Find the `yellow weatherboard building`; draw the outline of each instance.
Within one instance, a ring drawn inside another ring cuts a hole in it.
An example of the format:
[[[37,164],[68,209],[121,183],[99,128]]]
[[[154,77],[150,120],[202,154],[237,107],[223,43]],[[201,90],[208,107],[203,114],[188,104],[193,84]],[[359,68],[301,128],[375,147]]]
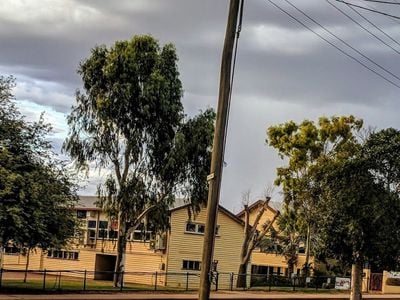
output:
[[[289,276],[288,271],[288,263],[284,255],[279,255],[276,251],[264,252],[258,248],[253,251],[251,258],[251,274]],[[258,230],[261,230],[261,226],[267,221],[272,220],[277,211],[281,209],[281,203],[277,202],[269,202],[268,207],[263,214],[258,224]],[[254,221],[260,208],[264,202],[262,199],[249,206],[250,215],[249,216],[249,223],[250,225],[254,224]],[[306,259],[303,249],[299,249],[299,253],[297,255],[297,260],[295,265],[294,272],[299,275],[305,263]],[[237,214],[238,218],[244,220],[244,211],[242,211]],[[315,262],[313,257],[310,258],[311,270],[314,266]],[[279,231],[277,223],[276,221],[273,226],[276,231]]]
[[[200,273],[204,230],[206,222],[206,210],[203,206],[198,213],[188,213],[189,205],[181,205],[170,210],[170,229],[166,232],[159,234],[139,228],[130,235],[127,245],[124,281],[153,285],[157,280],[157,285],[176,287],[183,287],[188,284],[192,287],[198,286],[199,277],[195,275]],[[65,270],[96,271],[87,273],[88,278],[107,280],[111,280],[115,265],[118,226],[117,222],[109,219],[107,215],[95,206],[96,197],[82,196],[76,208],[77,218],[81,220],[81,232],[74,242],[64,249],[51,249],[45,252],[37,249],[29,254],[29,269],[34,270]],[[240,260],[239,256],[244,236],[243,230],[244,226],[243,221],[225,208],[219,206],[214,256],[214,268],[220,275],[219,281],[220,287],[231,284],[234,279],[233,274],[238,272]],[[11,246],[6,248],[2,265],[4,269],[24,269],[28,256]],[[70,276],[83,276],[82,272],[71,272]]]

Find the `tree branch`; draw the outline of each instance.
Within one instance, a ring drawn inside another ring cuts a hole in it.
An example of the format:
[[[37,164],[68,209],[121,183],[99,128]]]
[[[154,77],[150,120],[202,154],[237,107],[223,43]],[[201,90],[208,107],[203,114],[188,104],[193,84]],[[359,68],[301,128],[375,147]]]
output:
[[[128,143],[125,150],[124,157],[124,168],[122,176],[122,180],[124,183],[126,179],[128,174],[130,162],[130,155],[132,148],[131,143],[128,142]]]

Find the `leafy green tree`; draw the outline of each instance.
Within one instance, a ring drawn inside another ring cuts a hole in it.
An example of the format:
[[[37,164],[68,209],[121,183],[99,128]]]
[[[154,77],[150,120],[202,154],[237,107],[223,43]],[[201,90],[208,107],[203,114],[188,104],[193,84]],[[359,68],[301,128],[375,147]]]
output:
[[[358,146],[356,138],[356,134],[362,127],[363,121],[352,116],[344,116],[340,117],[321,117],[316,125],[313,121],[306,120],[297,125],[293,120],[276,126],[272,126],[267,129],[267,143],[278,151],[281,158],[287,159],[287,165],[282,167],[277,168],[277,178],[274,183],[282,187],[285,203],[292,205],[293,209],[297,210],[297,214],[301,214],[303,221],[307,225],[305,270],[308,275],[309,258],[310,254],[310,232],[314,232],[314,214],[311,207],[313,197],[310,193],[312,182],[309,176],[311,170],[322,159],[329,157],[345,158],[352,155]]]
[[[310,142],[304,143],[283,134],[280,138],[284,146],[290,146],[282,151],[293,151],[294,165],[289,154],[289,165],[283,173],[284,184],[290,183],[283,188],[288,195],[290,201],[301,199],[301,204],[305,203],[309,213],[304,219],[313,221],[314,231],[318,241],[316,254],[339,259],[344,264],[352,267],[352,286],[351,299],[361,299],[361,277],[363,264],[367,262],[382,269],[391,269],[397,267],[400,248],[398,228],[399,224],[400,202],[397,189],[398,177],[398,162],[393,152],[399,150],[400,133],[393,129],[388,129],[371,135],[363,142],[356,138],[356,133],[361,127],[361,121],[354,124],[355,118],[350,123],[344,122],[342,126],[332,126],[344,117],[332,119],[336,122],[322,122]],[[300,170],[300,176],[296,175],[294,180],[287,174],[296,169],[289,169],[305,160],[296,158],[305,158],[304,153],[310,153],[313,159],[308,161],[307,167]],[[327,137],[328,145],[315,147],[313,140],[317,141],[322,137]],[[326,128],[331,128],[325,133]],[[344,133],[337,135],[340,131]],[[285,188],[292,185],[290,189]]]
[[[318,252],[337,259],[349,266],[352,266],[352,282],[353,282],[351,299],[361,299],[361,281],[362,267],[366,262],[384,269],[392,269],[397,266],[400,255],[400,234],[397,229],[400,225],[400,200],[398,194],[387,188],[383,181],[379,181],[374,174],[374,163],[364,158],[355,157],[345,161],[325,161],[314,174],[315,182],[314,190],[318,198],[315,202],[314,206],[316,210],[315,221],[318,227],[317,234],[320,242]]]
[[[176,52],[173,44],[166,44],[161,48],[152,36],[134,36],[130,41],[118,41],[112,47],[98,46],[92,49],[91,56],[80,64],[78,71],[83,81],[83,91],[78,91],[76,97],[77,102],[68,118],[70,129],[69,135],[64,144],[64,149],[75,161],[78,168],[85,169],[91,164],[108,172],[108,177],[98,188],[99,204],[105,211],[116,216],[119,225],[114,285],[118,285],[125,265],[125,250],[129,233],[138,226],[147,215],[156,215],[154,229],[161,228],[166,225],[167,209],[177,195],[187,198],[195,206],[206,200],[207,184],[206,176],[209,169],[214,122],[214,111],[208,110],[192,119],[185,119],[181,102],[182,88],[178,73]]]
[[[299,210],[295,210],[288,205],[285,205],[283,212],[277,222],[279,230],[276,234],[275,242],[279,247],[278,253],[284,256],[287,262],[288,266],[288,277],[294,272],[294,266],[296,265],[298,258],[298,252],[301,244],[305,242],[304,238],[307,228],[304,223],[303,220],[299,214]]]
[[[19,112],[15,105],[11,91],[14,85],[14,79],[10,77],[0,77],[0,248],[10,243],[18,247],[26,249],[28,256],[26,269],[29,265],[29,254],[32,249],[38,247],[44,250],[53,247],[59,248],[65,245],[74,234],[76,220],[71,209],[77,198],[76,193],[76,187],[62,162],[55,157],[51,150],[51,144],[45,139],[51,129],[49,125],[44,123],[42,117],[37,123],[27,123]]]
[[[400,152],[400,131],[393,128],[388,128],[371,134],[366,140],[363,149],[363,157],[374,163],[374,175],[385,184],[393,191],[399,191],[400,183],[400,160],[398,156]]]

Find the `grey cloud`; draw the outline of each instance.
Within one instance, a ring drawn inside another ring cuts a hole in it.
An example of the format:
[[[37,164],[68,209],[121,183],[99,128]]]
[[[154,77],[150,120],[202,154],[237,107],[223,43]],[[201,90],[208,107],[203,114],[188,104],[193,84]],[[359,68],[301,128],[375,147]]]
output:
[[[400,123],[395,112],[399,109],[398,90],[341,54],[272,6],[265,0],[245,1],[243,28],[240,40],[229,130],[223,186],[223,203],[232,208],[239,207],[241,191],[251,187],[255,195],[260,194],[266,183],[274,181],[276,167],[282,163],[274,151],[265,145],[265,130],[268,126],[291,119],[299,121],[305,118],[314,119],[321,115],[344,114],[352,113],[365,119],[368,124],[379,127],[390,126],[399,127]],[[17,95],[23,99],[67,114],[74,101],[74,91],[82,85],[76,71],[80,61],[90,55],[90,49],[97,44],[111,45],[115,40],[131,38],[134,34],[151,34],[163,43],[170,42],[175,44],[180,58],[179,67],[185,92],[183,100],[187,114],[192,115],[210,106],[215,107],[217,102],[220,59],[226,23],[228,1],[168,0],[138,1],[122,0],[117,2],[91,0],[53,1],[54,15],[41,15],[40,9],[48,9],[45,0],[31,16],[26,14],[4,16],[0,11],[0,73],[15,74],[21,83]],[[396,54],[387,49],[324,1],[316,0],[292,0],[293,3],[357,48],[400,76],[400,61]],[[400,24],[381,16],[365,13],[374,22],[400,41]],[[282,1],[274,0],[314,29],[326,36],[321,29]],[[83,193],[93,193],[101,177],[94,175]],[[54,140],[54,146],[59,149],[61,140]],[[356,17],[348,8],[342,5],[346,12]],[[392,12],[400,15],[400,8]]]

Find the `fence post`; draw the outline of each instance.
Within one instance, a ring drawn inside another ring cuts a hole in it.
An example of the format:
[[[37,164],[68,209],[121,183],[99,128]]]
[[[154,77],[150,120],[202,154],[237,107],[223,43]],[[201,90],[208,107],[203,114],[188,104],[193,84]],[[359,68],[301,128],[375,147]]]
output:
[[[272,282],[271,275],[268,275],[269,288],[269,292],[271,292],[271,288]]]
[[[292,277],[293,285],[293,291],[296,291],[296,278],[294,277]]]
[[[44,269],[43,276],[43,290],[47,289],[46,288],[46,269]]]
[[[87,275],[87,271],[85,268],[84,273],[84,280],[83,287],[83,291],[86,291],[86,285]]]
[[[154,291],[157,291],[157,285],[158,277],[158,273],[156,270],[155,274],[155,278]]]
[[[186,291],[188,291],[189,287],[189,272],[186,272]]]
[[[230,274],[230,290],[233,291],[234,276],[234,274],[232,271]]]
[[[2,287],[2,280],[3,272],[3,268],[0,268],[0,290]]]
[[[216,286],[215,291],[218,291],[219,275],[219,274],[217,271],[216,273],[215,277],[216,275],[215,281],[216,279]]]
[[[120,276],[120,291],[124,290],[123,289],[124,281],[124,272],[123,270],[120,274],[121,278]]]
[[[60,270],[59,275],[58,286],[58,290],[61,290],[61,277],[62,273]]]

